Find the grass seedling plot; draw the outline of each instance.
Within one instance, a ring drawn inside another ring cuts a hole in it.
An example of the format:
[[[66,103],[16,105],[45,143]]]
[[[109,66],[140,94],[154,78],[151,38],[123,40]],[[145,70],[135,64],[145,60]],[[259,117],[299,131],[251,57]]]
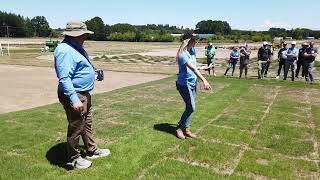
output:
[[[67,124],[62,106],[55,104],[24,111],[0,115],[1,122],[0,151],[0,179],[77,179],[81,178],[100,179],[248,179],[318,179],[320,175],[319,167],[320,119],[320,91],[318,85],[309,86],[301,82],[288,82],[245,80],[241,80],[230,78],[208,78],[213,87],[213,93],[198,92],[196,112],[192,115],[192,130],[198,135],[197,139],[181,141],[174,136],[175,125],[181,114],[184,105],[175,88],[175,77],[135,86],[93,96],[94,106],[94,134],[101,147],[107,147],[111,149],[112,154],[109,158],[93,160],[93,167],[84,171],[68,171],[64,169]]]
[[[176,61],[174,57],[170,57],[152,56],[145,56],[138,54],[131,54],[133,55],[129,55],[111,56],[107,57],[109,56],[104,55],[100,57],[95,57],[94,59],[95,61],[110,62],[131,63],[137,63],[154,64],[171,65],[175,65],[176,63]]]

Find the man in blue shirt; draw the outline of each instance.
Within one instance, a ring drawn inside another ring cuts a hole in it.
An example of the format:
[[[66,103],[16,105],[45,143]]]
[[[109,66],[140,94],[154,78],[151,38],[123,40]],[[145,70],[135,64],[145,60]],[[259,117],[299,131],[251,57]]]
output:
[[[91,166],[91,161],[84,159],[80,156],[79,143],[80,136],[82,137],[87,153],[87,158],[91,159],[108,156],[111,152],[107,149],[98,149],[96,144],[92,136],[92,124],[91,101],[90,91],[92,91],[94,87],[95,77],[95,71],[87,53],[83,48],[83,44],[89,35],[94,33],[88,30],[85,24],[79,21],[73,21],[68,23],[67,24],[66,29],[62,34],[66,36],[61,44],[56,49],[54,53],[55,70],[59,81],[58,90],[58,94],[59,100],[64,107],[68,121],[67,144],[68,160],[67,165],[73,167],[84,169]]]
[[[293,82],[295,79],[295,75],[296,63],[299,55],[299,51],[296,47],[296,43],[294,40],[291,44],[291,48],[288,49],[286,55],[287,56],[285,68],[284,81],[285,79],[286,81],[289,69],[290,68],[291,70],[291,78]]]

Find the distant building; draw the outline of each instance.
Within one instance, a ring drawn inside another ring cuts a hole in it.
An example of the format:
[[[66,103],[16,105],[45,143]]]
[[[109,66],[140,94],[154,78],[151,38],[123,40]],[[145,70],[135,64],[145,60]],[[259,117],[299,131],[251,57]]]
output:
[[[293,40],[293,38],[291,37],[285,37],[285,40],[288,41]]]
[[[196,36],[200,39],[207,39],[215,36],[215,34],[194,34],[194,36]]]
[[[184,35],[182,34],[171,34],[171,36],[176,37],[180,37]]]
[[[307,40],[314,40],[316,38],[314,37],[306,37]]]
[[[215,34],[192,34],[195,36],[199,38],[200,39],[207,39],[215,36]],[[171,36],[176,37],[180,37],[184,35],[182,34],[171,34]]]

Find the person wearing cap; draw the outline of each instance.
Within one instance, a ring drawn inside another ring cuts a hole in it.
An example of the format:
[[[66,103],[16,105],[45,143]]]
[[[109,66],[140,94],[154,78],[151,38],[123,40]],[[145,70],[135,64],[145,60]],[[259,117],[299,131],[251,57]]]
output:
[[[226,76],[229,70],[232,68],[232,77],[234,74],[235,68],[237,63],[240,59],[240,55],[239,48],[237,47],[233,47],[233,49],[231,53],[230,54],[230,58],[228,64],[228,66],[224,74],[224,76]]]
[[[318,49],[314,47],[314,42],[310,42],[309,46],[311,47],[307,48],[305,55],[304,53],[305,62],[304,60],[305,76],[305,78],[306,82],[310,82],[312,84],[314,83],[314,79],[315,79],[313,72],[314,62],[318,54]]]
[[[248,50],[248,45],[247,45],[241,49],[240,52],[240,74],[239,78],[242,78],[243,70],[245,70],[245,78],[247,78],[248,68],[249,61],[250,59],[250,55],[251,53],[249,49]]]
[[[309,43],[304,42],[306,43],[302,43],[302,48],[299,49],[299,54],[297,62],[297,67],[295,77],[298,78],[299,76],[300,70],[302,66],[302,77],[306,76],[305,75],[304,63],[305,59],[304,61],[304,55],[309,45],[307,44]]]
[[[269,61],[267,63],[265,71],[264,77],[268,77],[267,76],[271,62],[271,59],[273,55],[273,49],[272,45],[268,44],[268,48],[269,48],[271,52],[271,56]]]
[[[58,97],[60,102],[64,107],[68,122],[67,139],[67,153],[68,159],[67,166],[75,167],[80,169],[84,169],[90,167],[92,163],[88,160],[83,158],[80,155],[79,142],[81,136],[86,150],[86,158],[91,159],[108,156],[111,152],[107,149],[99,149],[94,141],[92,133],[92,110],[91,105],[92,105],[90,92],[93,91],[95,79],[95,70],[87,53],[83,48],[83,42],[87,39],[89,34],[93,34],[93,32],[88,30],[85,23],[78,21],[72,21],[67,23],[65,31],[62,33],[65,37],[63,41],[56,47],[54,54],[54,61],[55,69],[58,80]]]
[[[196,66],[197,62],[196,61],[194,49],[195,43],[196,43],[195,38],[191,33],[187,33],[183,35],[183,41],[177,53],[176,59],[179,67],[179,71],[176,82],[176,87],[183,100],[185,104],[185,109],[178,123],[176,130],[176,134],[177,138],[181,139],[190,138],[194,138],[197,136],[191,132],[190,128],[191,116],[195,109],[195,103],[197,83],[197,76],[202,80],[204,85],[204,89],[210,90],[211,88],[210,84],[207,81],[202,75]]]
[[[284,70],[285,69],[285,65],[287,57],[286,54],[288,47],[287,49],[287,44],[285,41],[283,44],[283,48],[280,49],[278,53],[278,59],[279,63],[278,72],[276,78],[277,79],[281,78],[280,77],[281,71],[283,66]]]
[[[299,51],[296,47],[296,43],[294,40],[291,44],[291,47],[288,49],[286,54],[287,58],[286,62],[284,78],[283,80],[286,80],[288,75],[289,69],[291,70],[291,80],[294,81],[295,79],[295,74],[296,62],[298,58],[299,52]]]
[[[216,76],[215,71],[215,62],[214,58],[216,53],[216,50],[214,46],[213,47],[213,43],[209,43],[207,48],[205,50],[205,55],[207,58],[207,60],[208,72],[210,76],[210,71],[212,70],[213,77],[214,76]]]
[[[258,77],[259,79],[263,79],[265,76],[267,67],[268,67],[271,61],[272,52],[271,51],[269,47],[268,49],[268,42],[263,42],[263,46],[258,50]]]

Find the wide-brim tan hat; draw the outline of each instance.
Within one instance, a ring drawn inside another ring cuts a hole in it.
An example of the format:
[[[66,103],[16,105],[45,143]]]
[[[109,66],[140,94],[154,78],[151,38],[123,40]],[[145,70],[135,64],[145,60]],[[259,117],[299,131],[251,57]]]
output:
[[[73,37],[77,37],[80,36],[84,34],[94,34],[94,32],[88,30],[86,24],[80,21],[71,21],[66,24],[66,28],[64,32],[61,34],[64,35]]]

